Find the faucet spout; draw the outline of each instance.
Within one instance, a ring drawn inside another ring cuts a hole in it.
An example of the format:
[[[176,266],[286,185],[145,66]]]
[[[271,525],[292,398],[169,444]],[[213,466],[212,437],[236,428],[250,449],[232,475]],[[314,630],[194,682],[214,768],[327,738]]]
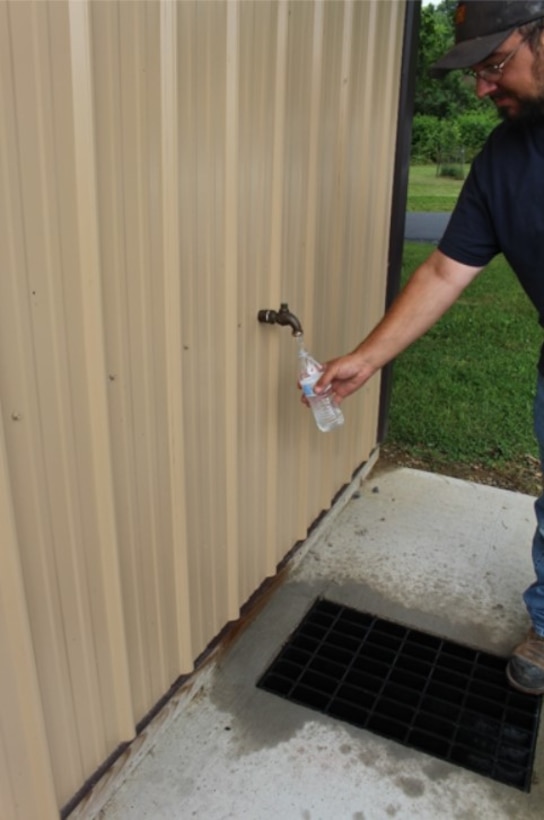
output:
[[[260,310],[258,314],[258,321],[271,324],[278,324],[281,326],[287,326],[291,327],[293,336],[303,336],[303,331],[301,323],[297,316],[290,312],[287,303],[281,303],[279,311],[269,310]]]
[[[299,318],[289,311],[287,303],[282,303],[279,311],[277,315],[277,323],[283,326],[290,326],[292,330],[292,335],[296,336],[303,335],[302,327]]]

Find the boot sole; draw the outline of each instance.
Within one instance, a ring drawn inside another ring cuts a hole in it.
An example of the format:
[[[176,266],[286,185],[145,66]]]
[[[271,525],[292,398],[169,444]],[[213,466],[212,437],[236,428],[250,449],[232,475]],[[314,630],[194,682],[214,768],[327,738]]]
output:
[[[506,675],[508,680],[512,687],[521,692],[526,694],[537,695],[544,695],[544,686],[537,688],[532,688],[526,687],[522,685],[512,676],[508,665],[506,668]]]

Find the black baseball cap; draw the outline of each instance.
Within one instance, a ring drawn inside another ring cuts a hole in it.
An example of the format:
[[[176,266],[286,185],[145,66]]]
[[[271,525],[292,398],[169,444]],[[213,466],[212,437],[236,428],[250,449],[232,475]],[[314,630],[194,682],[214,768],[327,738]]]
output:
[[[431,76],[440,77],[454,69],[467,68],[480,62],[495,51],[519,26],[544,16],[544,0],[462,0],[457,5],[455,12],[455,46],[436,62],[431,68]]]

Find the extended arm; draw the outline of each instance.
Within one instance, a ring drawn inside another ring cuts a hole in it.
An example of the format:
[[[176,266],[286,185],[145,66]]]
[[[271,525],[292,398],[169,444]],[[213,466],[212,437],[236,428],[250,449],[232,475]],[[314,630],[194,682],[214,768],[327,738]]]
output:
[[[420,337],[449,309],[481,269],[458,263],[436,250],[419,266],[380,322],[353,352],[327,363],[324,373],[315,388],[318,393],[331,384],[338,403],[364,385],[368,379]]]

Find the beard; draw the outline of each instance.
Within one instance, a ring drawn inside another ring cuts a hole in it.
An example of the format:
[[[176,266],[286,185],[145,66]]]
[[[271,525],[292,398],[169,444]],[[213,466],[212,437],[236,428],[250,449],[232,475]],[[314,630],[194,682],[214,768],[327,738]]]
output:
[[[536,124],[544,123],[544,54],[540,48],[535,57],[532,71],[537,93],[532,98],[515,95],[510,95],[517,103],[517,109],[514,113],[506,106],[501,106],[500,97],[500,93],[492,97],[497,107],[497,111],[500,117],[505,120],[518,123]]]
[[[535,124],[544,123],[544,95],[540,98],[525,99],[518,97],[514,98],[518,101],[518,107],[514,114],[508,107],[501,107],[500,102],[496,102],[498,115],[504,120],[518,123]]]

